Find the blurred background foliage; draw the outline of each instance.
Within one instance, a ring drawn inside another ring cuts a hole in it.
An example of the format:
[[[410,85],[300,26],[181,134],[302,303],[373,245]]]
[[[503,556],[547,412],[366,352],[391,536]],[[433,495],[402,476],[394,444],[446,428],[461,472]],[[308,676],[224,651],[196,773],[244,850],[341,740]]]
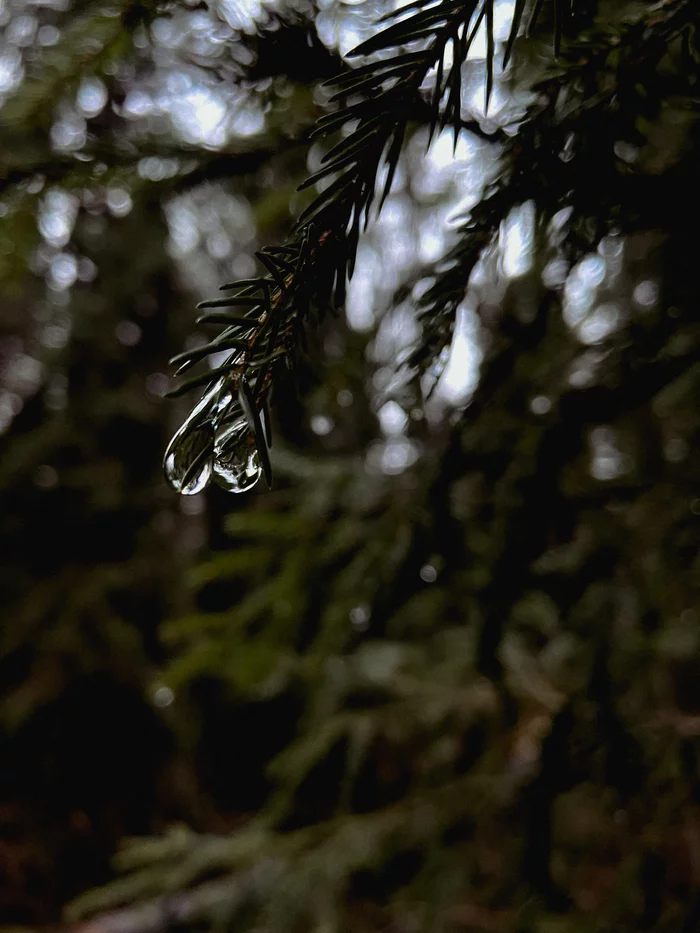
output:
[[[9,931],[69,925],[87,933],[154,933],[171,928],[325,933],[695,931],[700,927],[700,466],[698,278],[698,7],[692,1],[574,3],[556,59],[550,35],[563,4],[545,5],[530,36],[518,38],[507,70],[500,67],[516,3],[484,4],[496,54],[493,95],[486,111],[484,88],[490,44],[482,27],[461,70],[461,132],[429,135],[429,114],[415,113],[386,206],[362,237],[345,305],[308,335],[308,353],[274,396],[274,488],[232,497],[217,489],[177,498],[161,477],[162,452],[189,403],[166,401],[169,356],[205,341],[192,309],[225,281],[255,273],[255,248],[283,240],[309,195],[296,186],[320,165],[323,148],[308,138],[331,93],[321,82],[345,68],[344,54],[371,34],[392,2],[212,0],[205,2],[6,0],[0,6],[0,850],[0,924]]]

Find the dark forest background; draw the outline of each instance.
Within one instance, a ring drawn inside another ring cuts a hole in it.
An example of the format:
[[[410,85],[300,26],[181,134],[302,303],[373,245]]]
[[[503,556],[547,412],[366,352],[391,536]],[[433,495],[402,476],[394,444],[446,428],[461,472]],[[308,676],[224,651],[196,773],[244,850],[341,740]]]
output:
[[[698,5],[689,1],[540,3],[528,37],[521,28],[505,70],[502,55],[523,4],[483,0],[484,21],[457,76],[462,98],[430,144],[430,94],[411,114],[391,193],[361,239],[346,301],[314,320],[295,368],[279,372],[272,401],[274,483],[237,497],[214,487],[196,496],[178,496],[162,478],[162,452],[196,399],[164,399],[173,384],[168,358],[206,339],[193,307],[228,281],[256,274],[255,249],[283,240],[312,195],[296,187],[320,166],[325,144],[309,137],[335,91],[322,82],[353,66],[345,57],[394,6],[383,2],[4,0],[0,10],[0,925],[6,931],[67,927],[98,933],[158,933],[169,928],[328,933],[694,931],[700,929],[700,379]]]

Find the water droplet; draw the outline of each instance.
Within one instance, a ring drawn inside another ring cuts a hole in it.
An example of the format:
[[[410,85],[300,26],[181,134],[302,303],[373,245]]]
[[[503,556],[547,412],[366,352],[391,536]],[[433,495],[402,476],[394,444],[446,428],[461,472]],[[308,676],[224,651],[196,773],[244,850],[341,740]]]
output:
[[[233,401],[231,389],[222,377],[204,393],[170,443],[164,458],[164,468],[167,479],[176,490],[185,495],[194,495],[206,487],[212,476],[215,458],[220,459],[221,444],[225,433],[233,429],[234,424],[215,436],[217,426],[225,416]],[[189,470],[196,461],[197,467],[191,477],[183,484]],[[220,475],[221,471],[217,469],[217,482],[227,488]],[[226,457],[230,456],[226,443]],[[246,423],[241,419],[236,425]]]
[[[189,415],[186,423],[191,423],[196,420],[210,419],[218,423],[219,417],[224,415],[232,400],[232,392],[222,377],[202,396]]]
[[[231,492],[240,493],[252,488],[259,479],[262,473],[259,456],[246,419],[242,418],[223,428],[217,435],[214,450],[214,478],[218,485]]]
[[[208,426],[193,427],[188,419],[173,437],[166,451],[164,462],[164,468],[166,477],[175,490],[184,495],[195,495],[204,489],[210,481],[212,473],[213,447],[211,430]],[[193,473],[188,477],[191,467],[196,462],[197,466]]]

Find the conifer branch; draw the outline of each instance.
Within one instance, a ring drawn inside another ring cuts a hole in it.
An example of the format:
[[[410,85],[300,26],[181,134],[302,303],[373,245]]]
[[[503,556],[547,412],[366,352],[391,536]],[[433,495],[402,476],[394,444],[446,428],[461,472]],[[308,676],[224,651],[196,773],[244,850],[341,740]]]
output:
[[[244,414],[240,399],[241,380],[257,369],[248,388],[258,410],[264,408],[273,384],[272,374],[281,357],[289,364],[298,349],[297,337],[314,315],[321,315],[330,305],[343,306],[347,279],[353,275],[360,230],[367,227],[382,165],[387,170],[377,209],[381,210],[390,191],[409,124],[416,109],[424,105],[422,89],[434,69],[435,85],[431,98],[431,138],[436,128],[453,127],[455,145],[462,126],[461,70],[481,26],[487,30],[487,54],[485,90],[487,106],[492,92],[495,54],[493,0],[444,0],[436,4],[419,0],[385,16],[380,22],[390,24],[354,49],[349,57],[381,55],[391,48],[399,51],[393,57],[376,59],[329,82],[338,89],[330,102],[341,102],[341,108],[320,118],[312,138],[330,139],[353,123],[355,127],[325,154],[322,168],[303,182],[300,191],[322,182],[329,182],[302,212],[287,244],[262,250],[257,255],[268,275],[249,283],[234,283],[229,287],[238,289],[230,304],[256,297],[260,300],[252,312],[257,318],[251,329],[234,321],[211,343],[175,357],[181,372],[207,355],[234,348],[224,364],[176,389],[172,394],[207,383],[210,403],[201,400],[166,452],[166,474],[180,492],[198,492],[217,471],[216,436],[224,422]],[[181,480],[188,463],[188,433],[200,431],[208,423],[212,456],[202,464],[200,482],[184,488]],[[511,32],[511,49],[525,13],[521,3],[515,9]],[[246,347],[230,343],[239,339],[242,326],[246,332]],[[416,43],[426,43],[419,51],[409,50]],[[241,442],[253,443],[252,430]],[[566,0],[555,0],[562,13]]]
[[[471,272],[511,211],[530,200],[534,200],[541,222],[546,223],[562,208],[572,207],[571,219],[564,231],[563,251],[573,257],[593,248],[614,227],[629,232],[659,221],[650,214],[655,208],[648,195],[650,184],[645,180],[646,199],[640,194],[637,174],[620,171],[621,161],[614,150],[617,140],[641,141],[634,119],[642,107],[651,115],[658,112],[668,91],[658,71],[678,40],[687,34],[690,0],[662,0],[633,22],[622,25],[612,40],[594,47],[590,42],[572,44],[564,59],[565,76],[553,75],[535,85],[539,100],[530,110],[517,135],[503,141],[502,165],[499,177],[463,222],[454,248],[436,263],[420,272],[396,293],[395,303],[407,300],[416,281],[430,279],[433,284],[415,301],[423,336],[406,363],[422,372],[431,367],[451,340],[457,309],[466,296]],[[661,192],[654,200],[662,204],[667,202]]]

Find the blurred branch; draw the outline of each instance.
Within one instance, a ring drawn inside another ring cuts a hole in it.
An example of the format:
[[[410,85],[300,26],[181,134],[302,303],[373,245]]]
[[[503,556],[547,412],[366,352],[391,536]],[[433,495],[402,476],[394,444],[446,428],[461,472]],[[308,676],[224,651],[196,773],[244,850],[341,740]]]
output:
[[[151,901],[137,906],[104,912],[85,922],[80,922],[67,927],[74,933],[161,933],[172,924],[188,924],[217,913],[222,909],[230,909],[242,896],[246,890],[255,887],[259,870],[251,870],[200,885],[193,889],[160,896]]]
[[[69,157],[56,156],[26,166],[9,169],[0,179],[0,193],[40,176],[47,182],[64,185],[68,189],[76,185],[94,184],[99,185],[105,183],[94,172],[95,160],[109,159],[110,168],[134,170],[144,158],[176,159],[184,162],[186,167],[180,169],[175,177],[166,179],[161,184],[169,186],[178,191],[195,186],[203,182],[249,174],[253,172],[275,155],[299,145],[296,140],[280,140],[280,144],[273,147],[266,142],[258,149],[251,149],[240,152],[227,152],[205,153],[176,148],[129,152],[95,153],[88,163]]]

